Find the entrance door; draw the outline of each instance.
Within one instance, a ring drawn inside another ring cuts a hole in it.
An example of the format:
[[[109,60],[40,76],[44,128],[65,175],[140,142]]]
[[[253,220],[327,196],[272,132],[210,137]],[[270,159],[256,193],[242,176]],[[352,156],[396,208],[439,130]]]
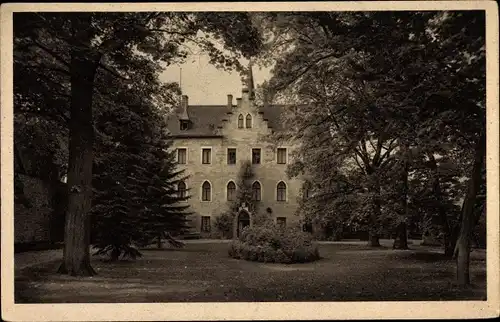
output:
[[[239,237],[241,233],[244,228],[250,225],[250,218],[248,213],[244,211],[243,211],[239,213],[238,218],[238,222],[237,237]]]

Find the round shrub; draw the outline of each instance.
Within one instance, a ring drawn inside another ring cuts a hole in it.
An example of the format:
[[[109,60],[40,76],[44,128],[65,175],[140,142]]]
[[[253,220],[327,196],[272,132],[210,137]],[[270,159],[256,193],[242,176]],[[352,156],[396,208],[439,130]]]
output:
[[[237,240],[232,241],[229,247],[228,253],[231,258],[270,263],[302,263],[314,261],[320,258],[318,247],[311,235],[295,228],[284,229],[275,225],[245,227]]]

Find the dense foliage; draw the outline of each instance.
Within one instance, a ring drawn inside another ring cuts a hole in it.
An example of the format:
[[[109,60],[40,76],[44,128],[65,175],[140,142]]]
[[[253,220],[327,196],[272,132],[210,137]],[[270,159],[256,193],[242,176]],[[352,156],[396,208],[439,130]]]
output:
[[[485,160],[485,13],[480,11],[408,12],[327,12],[273,13],[261,15],[261,24],[266,31],[266,54],[262,55],[262,61],[273,65],[273,76],[266,91],[276,100],[294,105],[284,121],[289,132],[279,135],[277,139],[296,140],[301,144],[294,156],[295,163],[289,168],[291,176],[306,176],[313,185],[308,207],[309,215],[324,221],[354,222],[370,233],[370,245],[378,246],[380,236],[386,231],[396,231],[402,249],[406,247],[407,228],[416,221],[421,224],[430,222],[442,232],[446,253],[461,256],[459,263],[466,263],[473,224],[477,222],[474,211],[479,205],[477,196],[484,179],[481,175]],[[461,268],[460,283],[468,283],[468,271]],[[447,168],[450,162],[460,166],[453,176]],[[460,211],[456,211],[456,203],[463,203]],[[418,199],[431,195],[427,202]],[[345,191],[339,192],[339,181]]]
[[[238,259],[253,261],[279,263],[301,263],[314,261],[320,259],[318,247],[313,241],[312,236],[295,228],[283,228],[277,225],[260,226],[245,227],[237,240],[231,242],[228,252],[231,257]]]
[[[215,217],[214,226],[219,234],[220,234],[220,237],[224,239],[228,238],[232,238],[233,232],[234,220],[235,216],[233,211],[227,211]]]
[[[148,139],[143,136],[135,136],[141,141],[133,144],[116,147],[112,152],[107,153],[96,168],[94,179],[95,194],[93,211],[94,221],[93,231],[96,254],[110,253],[112,259],[116,259],[121,255],[134,257],[141,255],[134,245],[145,246],[156,240],[160,246],[166,234],[175,234],[182,233],[188,228],[186,224],[188,212],[187,196],[178,196],[177,185],[179,181],[185,179],[182,175],[183,170],[176,170],[175,153],[170,147],[166,137],[159,134]],[[106,165],[115,164],[110,168]]]
[[[258,203],[254,201],[253,194],[252,185],[256,177],[254,169],[251,162],[248,160],[244,160],[241,164],[236,182],[236,197],[234,201],[230,203],[230,210],[236,211],[244,202],[251,211],[257,211]]]

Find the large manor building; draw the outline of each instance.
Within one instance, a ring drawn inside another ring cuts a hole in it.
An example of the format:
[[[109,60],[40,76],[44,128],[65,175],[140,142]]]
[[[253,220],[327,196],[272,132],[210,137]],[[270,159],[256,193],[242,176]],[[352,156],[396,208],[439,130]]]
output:
[[[227,95],[227,102],[223,105],[189,105],[187,96],[183,95],[179,109],[168,118],[168,128],[173,141],[173,147],[176,151],[178,164],[188,177],[185,181],[180,183],[178,188],[181,194],[189,194],[190,211],[194,213],[190,218],[192,227],[203,236],[209,236],[215,232],[214,222],[216,217],[229,210],[236,197],[238,176],[245,161],[251,161],[255,177],[252,186],[254,202],[259,203],[258,210],[279,224],[287,226],[298,222],[299,218],[295,214],[301,192],[302,182],[298,179],[289,179],[286,174],[286,169],[290,161],[292,146],[285,144],[271,144],[269,138],[273,133],[282,129],[281,115],[287,107],[280,105],[256,106],[251,69],[242,90],[242,96],[233,100],[233,95]],[[244,226],[251,225],[255,214],[243,204],[235,214],[233,225],[233,235],[239,233]]]

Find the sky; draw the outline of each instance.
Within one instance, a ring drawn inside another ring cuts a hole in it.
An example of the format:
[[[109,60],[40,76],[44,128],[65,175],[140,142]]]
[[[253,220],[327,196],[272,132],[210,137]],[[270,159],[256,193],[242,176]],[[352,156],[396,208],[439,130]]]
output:
[[[163,82],[178,82],[180,78],[180,70],[182,67],[182,81],[181,85],[183,94],[189,96],[189,105],[225,105],[227,102],[227,94],[233,94],[233,103],[237,97],[241,97],[242,83],[240,75],[236,72],[227,72],[216,68],[209,63],[209,59],[207,55],[200,54],[190,56],[183,65],[172,65],[167,67],[160,77]],[[253,69],[254,83],[255,86],[270,78],[270,69],[262,69],[254,65]]]

